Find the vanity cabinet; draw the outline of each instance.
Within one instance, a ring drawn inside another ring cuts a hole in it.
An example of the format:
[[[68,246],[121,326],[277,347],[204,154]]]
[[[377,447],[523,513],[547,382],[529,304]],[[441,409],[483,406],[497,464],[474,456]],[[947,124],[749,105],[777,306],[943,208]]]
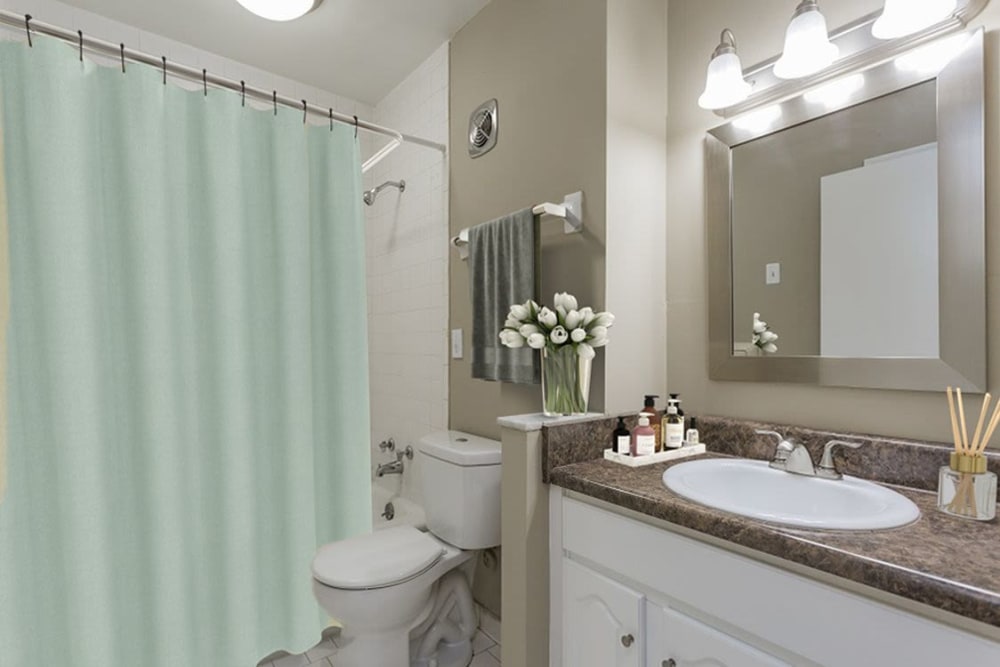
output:
[[[550,667],[686,667],[694,665],[737,667],[907,665],[1000,665],[1000,642],[793,572],[791,564],[786,568],[734,552],[725,543],[646,518],[552,487],[550,499]]]

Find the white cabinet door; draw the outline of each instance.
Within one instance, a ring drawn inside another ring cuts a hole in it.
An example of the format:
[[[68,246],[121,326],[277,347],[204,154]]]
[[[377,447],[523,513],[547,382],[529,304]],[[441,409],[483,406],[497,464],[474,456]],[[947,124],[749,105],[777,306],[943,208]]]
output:
[[[563,559],[563,667],[642,667],[644,634],[643,629],[644,595],[592,571],[569,559]]]
[[[648,602],[646,607],[647,623],[647,651],[649,667],[788,667],[788,664],[733,637],[674,610]]]

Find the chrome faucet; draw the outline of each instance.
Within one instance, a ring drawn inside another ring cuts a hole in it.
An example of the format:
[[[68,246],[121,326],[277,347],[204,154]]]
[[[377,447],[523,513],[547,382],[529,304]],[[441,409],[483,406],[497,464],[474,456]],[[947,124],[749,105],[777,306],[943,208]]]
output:
[[[756,434],[774,436],[778,441],[775,452],[768,466],[772,468],[795,474],[819,477],[824,479],[837,480],[842,479],[842,475],[835,467],[832,454],[834,448],[838,446],[844,446],[857,449],[862,443],[835,440],[829,441],[824,447],[824,452],[819,465],[815,466],[807,448],[803,445],[774,431],[756,430]]]
[[[408,445],[403,451],[396,451],[396,460],[388,463],[379,464],[376,469],[375,476],[378,478],[391,474],[397,474],[402,475],[404,471],[403,458],[412,459],[414,454],[412,446]],[[391,449],[387,448],[391,451],[395,450],[394,443]]]

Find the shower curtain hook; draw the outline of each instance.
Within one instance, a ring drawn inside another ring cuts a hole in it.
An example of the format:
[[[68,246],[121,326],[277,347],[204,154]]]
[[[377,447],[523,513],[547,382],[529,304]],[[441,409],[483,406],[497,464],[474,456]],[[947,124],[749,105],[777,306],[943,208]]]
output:
[[[120,47],[121,69],[123,74],[126,73],[125,56],[125,47],[124,42],[120,43]]]
[[[303,124],[306,124],[307,120],[307,102],[304,98],[302,101],[303,109]]]
[[[162,65],[163,85],[166,85],[167,81],[167,60],[166,56],[162,56]]]
[[[241,80],[241,106],[245,107],[246,93],[246,86],[245,81]]]
[[[203,67],[203,90],[204,96],[208,97],[207,96],[208,91],[207,86],[207,69]]]
[[[79,44],[79,58],[80,62],[83,62],[84,56],[84,39],[82,30],[78,30]]]
[[[273,97],[272,95],[273,103],[274,115],[277,116],[278,110],[277,98],[277,94],[276,90],[273,90]]]
[[[332,107],[330,108],[329,109],[329,114],[330,130],[332,133],[334,127],[333,122],[334,124],[333,115],[333,111]]]
[[[29,14],[25,14],[25,27],[27,35],[28,43],[29,47],[33,47],[31,32],[30,23],[33,17]]]
[[[358,133],[358,126],[359,122],[357,114],[353,116],[354,120],[355,131],[354,134],[354,138],[357,139]]]

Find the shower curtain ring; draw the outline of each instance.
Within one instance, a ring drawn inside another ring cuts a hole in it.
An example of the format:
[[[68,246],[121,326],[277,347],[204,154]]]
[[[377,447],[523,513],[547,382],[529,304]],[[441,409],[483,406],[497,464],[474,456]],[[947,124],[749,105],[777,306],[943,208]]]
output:
[[[84,41],[83,34],[82,30],[78,30],[79,46],[79,58],[80,62],[83,62],[84,56]]]
[[[241,106],[245,107],[246,95],[246,88],[245,81],[241,80]]]
[[[277,93],[275,89],[273,92],[272,100],[273,98],[273,105],[274,115],[277,116],[278,110],[277,97]]]
[[[354,120],[355,131],[354,134],[354,138],[357,139],[358,133],[358,126],[359,122],[357,114],[353,116]]]
[[[304,98],[302,101],[303,111],[303,123],[306,124],[307,120],[307,102]]]
[[[126,73],[125,56],[125,47],[124,43],[120,43],[120,47],[121,69],[123,74]]]
[[[333,129],[333,122],[334,124],[333,115],[333,111],[332,107],[330,108],[329,109],[329,114],[330,130],[332,133]]]
[[[28,43],[29,47],[33,47],[32,37],[31,33],[30,22],[33,17],[29,14],[25,14],[25,27],[27,35]]]
[[[208,91],[207,86],[207,69],[203,68],[203,88],[204,96],[208,97],[207,96]]]
[[[162,56],[162,67],[163,85],[166,85],[167,81],[167,58],[164,56]]]

